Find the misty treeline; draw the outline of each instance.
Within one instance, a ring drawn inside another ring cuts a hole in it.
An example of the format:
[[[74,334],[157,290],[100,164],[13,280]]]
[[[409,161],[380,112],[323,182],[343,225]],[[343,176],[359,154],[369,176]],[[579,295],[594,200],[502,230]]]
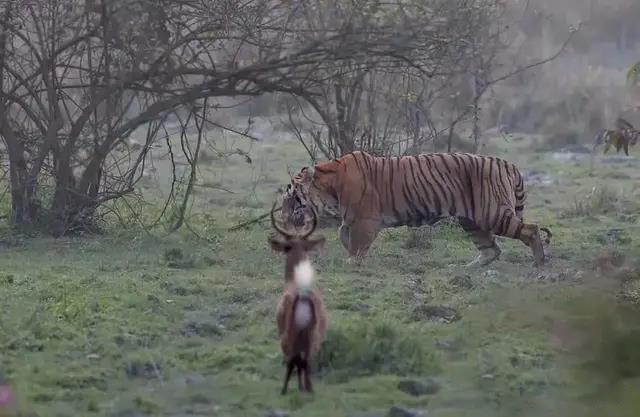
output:
[[[536,150],[560,150],[569,146],[591,145],[595,137],[603,128],[614,129],[616,118],[622,117],[637,126],[640,121],[640,84],[633,82],[634,74],[629,70],[640,58],[640,27],[635,22],[640,14],[640,2],[633,0],[513,0],[513,21],[516,28],[509,50],[509,56],[545,56],[553,52],[566,38],[567,26],[580,27],[560,58],[536,70],[516,76],[497,86],[491,93],[484,120],[507,126],[513,131],[543,135]]]
[[[100,206],[135,192],[155,147],[166,147],[174,168],[179,154],[187,163],[187,170],[180,179],[180,191],[170,191],[173,210],[171,231],[181,226],[187,201],[196,177],[196,165],[204,142],[216,139],[210,132],[213,127],[227,129],[250,138],[249,131],[215,122],[213,116],[222,109],[222,97],[255,98],[274,94],[283,105],[286,123],[314,158],[332,158],[359,148],[378,154],[403,154],[455,146],[456,132],[469,132],[471,150],[477,149],[481,128],[479,123],[482,100],[496,83],[555,57],[559,49],[517,65],[503,53],[510,45],[509,22],[528,9],[518,2],[512,11],[503,0],[317,0],[300,2],[288,0],[0,0],[0,165],[10,200],[10,223],[19,230],[60,234],[95,229]],[[561,45],[572,35],[565,31]]]

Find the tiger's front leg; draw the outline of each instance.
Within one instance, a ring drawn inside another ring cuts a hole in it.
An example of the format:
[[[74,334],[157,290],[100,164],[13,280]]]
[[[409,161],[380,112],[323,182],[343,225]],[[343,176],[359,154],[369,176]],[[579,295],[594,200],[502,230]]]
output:
[[[359,264],[359,261],[355,257],[351,256],[350,241],[350,227],[343,222],[339,229],[339,236],[344,248],[349,252],[349,256],[346,261],[347,265]]]
[[[339,236],[344,248],[349,252],[349,256],[346,261],[347,265],[355,265],[353,264],[359,265],[361,260],[356,257],[351,255],[350,232],[350,227],[344,223],[339,227]]]
[[[380,221],[374,220],[357,220],[346,228],[345,237],[348,232],[348,249],[350,256],[348,263],[353,263],[360,264],[366,256],[371,245],[377,236],[380,229]],[[343,236],[342,227],[341,229],[341,240]],[[345,243],[343,239],[343,244]]]
[[[348,251],[350,251],[350,242],[349,238],[350,228],[343,222],[341,226],[339,228],[339,233],[340,239],[344,247]]]

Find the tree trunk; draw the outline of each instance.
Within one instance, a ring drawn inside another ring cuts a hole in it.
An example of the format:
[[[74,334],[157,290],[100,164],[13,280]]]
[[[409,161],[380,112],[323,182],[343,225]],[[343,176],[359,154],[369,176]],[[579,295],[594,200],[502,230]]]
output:
[[[6,117],[6,110],[4,106],[0,106],[0,133],[4,140],[9,158],[10,185],[12,205],[11,222],[13,226],[20,230],[27,231],[31,230],[37,220],[40,206],[36,196],[37,184],[37,178],[30,175],[27,163],[25,159],[25,150],[23,144],[15,135],[10,126]]]
[[[28,231],[34,228],[36,222],[39,210],[39,204],[35,196],[36,186],[36,181],[29,177],[27,166],[22,155],[18,157],[14,155],[10,155],[10,179],[12,202],[11,222],[18,230]]]
[[[69,233],[86,232],[96,232],[97,228],[94,215],[97,206],[96,199],[99,184],[92,181],[85,190],[81,189],[83,181],[78,182],[69,168],[62,168],[57,170],[56,181],[56,187],[50,209],[50,214],[48,231],[55,236],[61,236]]]

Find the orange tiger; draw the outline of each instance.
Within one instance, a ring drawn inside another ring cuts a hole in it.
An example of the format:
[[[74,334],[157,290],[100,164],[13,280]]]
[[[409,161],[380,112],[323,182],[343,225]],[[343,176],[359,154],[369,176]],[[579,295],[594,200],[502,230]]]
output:
[[[283,202],[283,215],[298,226],[305,220],[305,211],[310,207],[317,213],[339,216],[343,221],[339,229],[340,239],[352,258],[360,260],[365,256],[380,230],[388,227],[431,225],[446,217],[454,217],[471,237],[480,254],[469,265],[485,266],[497,259],[501,252],[495,240],[495,235],[518,239],[531,248],[536,267],[546,262],[540,231],[546,232],[546,243],[550,243],[551,231],[523,221],[523,213],[526,197],[522,175],[515,165],[500,158],[463,153],[439,153],[397,157],[375,157],[364,152],[356,151],[335,160],[304,168],[294,176],[286,191]]]

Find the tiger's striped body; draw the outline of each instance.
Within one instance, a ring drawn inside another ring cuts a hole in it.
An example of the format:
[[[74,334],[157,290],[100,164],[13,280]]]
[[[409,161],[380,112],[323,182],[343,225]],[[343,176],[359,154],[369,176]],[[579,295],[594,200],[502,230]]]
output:
[[[499,158],[460,153],[423,155],[385,158],[372,156],[362,152],[354,152],[339,159],[304,169],[294,178],[290,187],[288,199],[298,201],[298,207],[310,205],[318,211],[337,212],[343,220],[340,229],[341,240],[352,256],[364,256],[381,228],[432,224],[445,217],[455,217],[471,236],[481,253],[475,263],[486,264],[496,259],[500,253],[493,235],[501,235],[521,240],[532,248],[537,265],[545,261],[538,226],[522,222],[526,196],[522,176],[515,165]]]

